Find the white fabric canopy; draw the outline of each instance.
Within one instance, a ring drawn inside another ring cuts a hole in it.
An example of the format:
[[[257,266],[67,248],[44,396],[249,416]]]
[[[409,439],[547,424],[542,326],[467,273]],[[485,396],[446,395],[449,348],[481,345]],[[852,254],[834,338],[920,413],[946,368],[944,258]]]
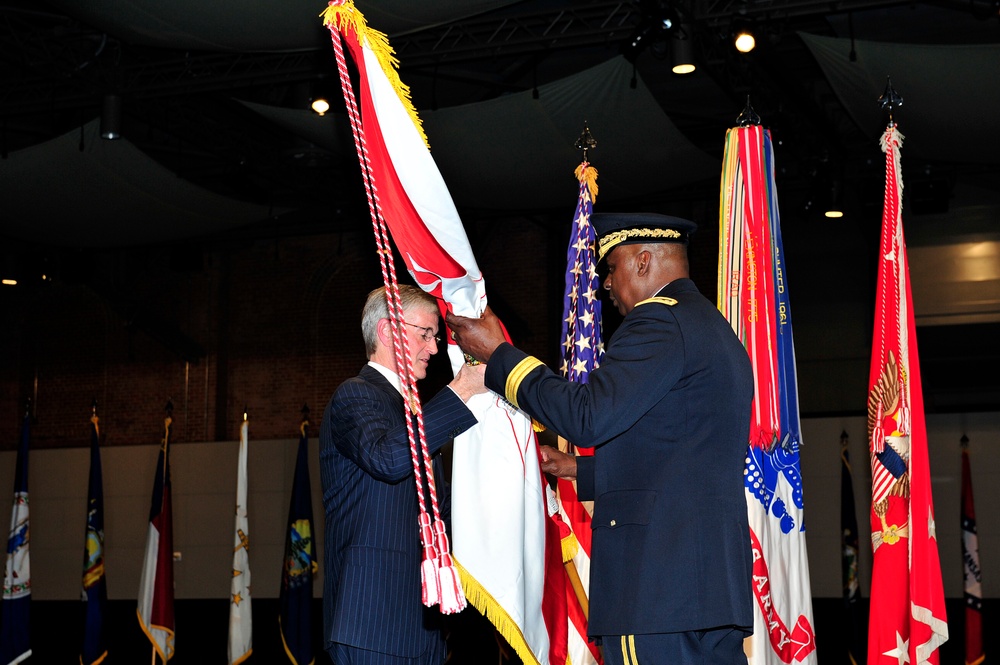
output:
[[[905,152],[907,159],[921,158],[961,162],[996,163],[1000,160],[1000,135],[990,127],[993,112],[1000,107],[1000,87],[994,82],[1000,70],[1000,45],[926,45],[855,41],[856,62],[849,58],[852,45],[849,39],[824,37],[799,33],[823,70],[835,93],[861,128],[871,134],[875,146],[887,122],[888,116],[877,103],[886,86],[887,76],[904,101],[902,107],[894,112],[894,117],[906,139]]]
[[[0,164],[0,223],[6,233],[24,239],[59,245],[90,246],[120,246],[175,240],[211,233],[266,219],[271,212],[267,207],[229,199],[193,185],[161,166],[124,139],[110,141],[99,138],[99,123],[96,119],[83,127],[83,151],[79,129],[42,144],[11,153]]]
[[[152,0],[52,0],[49,4],[91,25],[132,43],[176,49],[263,52],[289,51],[314,49],[329,45],[329,34],[319,16],[328,2],[312,0],[263,0],[207,2],[200,0],[175,0],[168,2]],[[518,0],[436,0],[432,2],[415,2],[411,0],[358,0],[356,4],[365,15],[369,24],[388,34],[396,34],[455,20],[513,4]]]
[[[583,156],[574,144],[586,125],[599,144],[587,157],[599,172],[599,203],[644,195],[718,175],[720,162],[692,145],[672,123],[639,77],[635,89],[631,88],[632,66],[620,55],[595,67],[539,87],[537,100],[530,91],[507,95],[488,101],[420,113],[435,160],[458,206],[499,210],[547,209],[562,207],[573,209],[579,184],[572,172]],[[328,115],[321,118],[310,112],[247,104],[250,108],[312,143],[340,154],[353,150],[346,117]]]

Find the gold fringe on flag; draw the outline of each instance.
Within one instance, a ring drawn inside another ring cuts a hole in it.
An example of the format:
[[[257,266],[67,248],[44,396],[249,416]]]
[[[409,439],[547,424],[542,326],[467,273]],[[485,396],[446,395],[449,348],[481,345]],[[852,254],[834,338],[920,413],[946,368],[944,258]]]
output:
[[[369,27],[361,11],[356,8],[353,0],[331,0],[328,7],[320,14],[327,29],[332,27],[343,33],[345,28],[353,31],[362,45],[367,45],[375,55],[387,79],[393,88],[417,129],[426,146],[430,149],[429,143],[421,121],[412,101],[409,86],[402,82],[398,73],[399,62],[386,34]]]
[[[459,573],[466,598],[472,605],[492,623],[505,640],[514,650],[525,665],[541,665],[527,644],[526,638],[517,624],[510,616],[499,602],[453,557],[454,564]]]
[[[591,166],[586,162],[583,162],[574,169],[574,174],[579,182],[586,183],[592,202],[596,201],[596,197],[598,193],[598,187],[597,182],[598,172],[596,168]]]
[[[561,539],[561,544],[563,563],[573,560],[579,551],[579,543],[574,533],[570,532],[569,534]]]

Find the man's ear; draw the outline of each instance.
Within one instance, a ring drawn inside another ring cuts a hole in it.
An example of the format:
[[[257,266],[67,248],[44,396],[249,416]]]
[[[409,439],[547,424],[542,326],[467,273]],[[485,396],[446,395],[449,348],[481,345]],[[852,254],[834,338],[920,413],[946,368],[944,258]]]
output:
[[[650,269],[650,263],[652,256],[650,251],[644,249],[637,253],[636,258],[636,274],[639,276],[646,276]]]
[[[390,348],[393,346],[391,324],[388,318],[382,318],[378,321],[376,329],[378,338],[382,344]]]

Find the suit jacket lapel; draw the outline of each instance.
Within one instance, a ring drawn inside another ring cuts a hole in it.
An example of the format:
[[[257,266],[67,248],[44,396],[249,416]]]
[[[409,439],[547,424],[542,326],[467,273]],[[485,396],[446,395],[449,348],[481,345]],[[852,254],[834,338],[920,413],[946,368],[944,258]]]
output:
[[[403,398],[400,392],[376,369],[366,364],[359,373],[359,377],[384,391],[390,398],[395,405],[396,402],[402,411],[403,405]]]

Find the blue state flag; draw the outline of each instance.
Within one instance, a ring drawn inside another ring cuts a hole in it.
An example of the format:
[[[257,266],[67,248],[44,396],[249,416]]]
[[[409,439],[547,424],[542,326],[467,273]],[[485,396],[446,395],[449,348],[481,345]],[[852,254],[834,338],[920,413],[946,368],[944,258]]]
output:
[[[846,633],[845,638],[850,664],[855,665],[864,658],[865,648],[861,638],[860,593],[859,562],[859,535],[855,507],[851,466],[849,456],[846,430],[841,437],[841,530],[843,603],[845,611]]]
[[[102,469],[100,453],[98,419],[95,414],[91,420],[92,424],[91,431],[90,468],[88,491],[85,543],[83,559],[82,590],[84,625],[80,657],[81,665],[97,665],[105,659],[108,653],[105,627],[107,592],[104,559],[104,514]]]
[[[285,552],[280,593],[280,608],[279,623],[283,645],[289,661],[296,665],[311,665],[314,661],[312,626],[312,611],[313,583],[317,570],[313,529],[313,517],[308,459],[308,421],[304,421],[301,427],[287,528]]]
[[[14,665],[30,657],[32,653],[29,639],[31,587],[29,557],[29,520],[28,473],[30,415],[26,412],[22,429],[22,435],[17,454],[12,513],[7,548],[2,600],[0,604],[0,665]]]

